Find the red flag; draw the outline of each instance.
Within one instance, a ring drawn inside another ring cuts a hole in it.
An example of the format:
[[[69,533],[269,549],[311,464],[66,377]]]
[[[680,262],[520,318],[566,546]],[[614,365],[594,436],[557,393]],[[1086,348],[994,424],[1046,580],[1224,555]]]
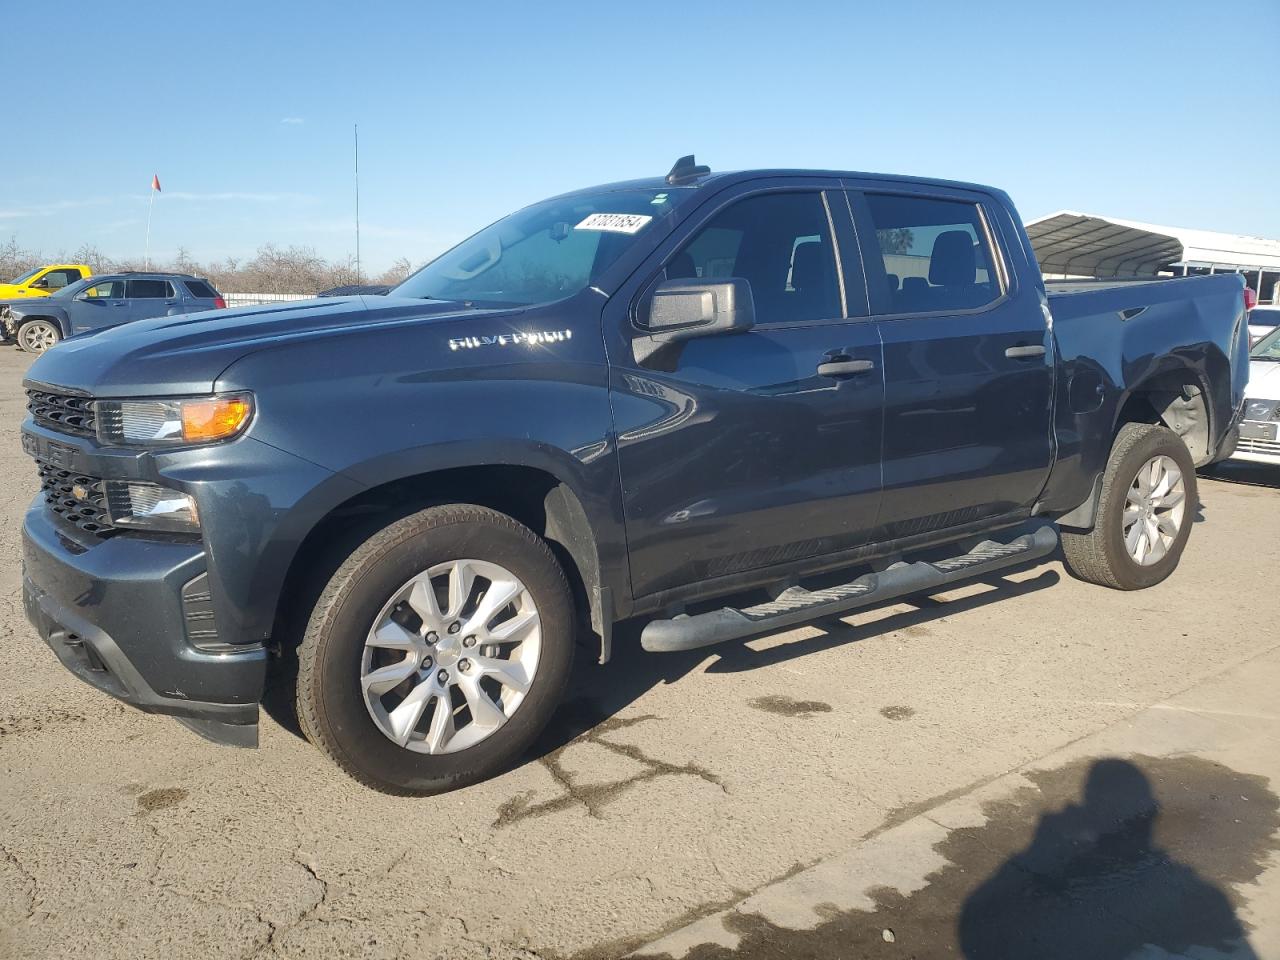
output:
[[[153,178],[151,186],[152,189],[157,192],[161,192],[161,187],[160,183],[158,179],[158,175],[153,174]]]

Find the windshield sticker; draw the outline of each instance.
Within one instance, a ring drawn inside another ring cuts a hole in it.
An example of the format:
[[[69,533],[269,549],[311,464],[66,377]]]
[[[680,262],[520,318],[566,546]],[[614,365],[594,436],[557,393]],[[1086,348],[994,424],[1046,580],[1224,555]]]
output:
[[[651,221],[653,217],[649,215],[610,213],[592,213],[576,225],[575,229],[622,233],[627,234],[635,234]]]

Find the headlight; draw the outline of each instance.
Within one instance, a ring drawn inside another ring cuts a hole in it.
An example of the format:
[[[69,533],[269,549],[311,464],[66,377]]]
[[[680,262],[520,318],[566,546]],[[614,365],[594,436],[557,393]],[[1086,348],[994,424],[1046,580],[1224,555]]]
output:
[[[179,399],[96,401],[98,439],[104,443],[150,445],[168,445],[202,443],[228,439],[241,433],[252,419],[253,405],[249,393],[212,397]]]
[[[127,481],[109,481],[106,488],[108,513],[113,524],[120,527],[172,532],[199,532],[200,526],[196,504],[193,498],[184,493],[151,483]]]

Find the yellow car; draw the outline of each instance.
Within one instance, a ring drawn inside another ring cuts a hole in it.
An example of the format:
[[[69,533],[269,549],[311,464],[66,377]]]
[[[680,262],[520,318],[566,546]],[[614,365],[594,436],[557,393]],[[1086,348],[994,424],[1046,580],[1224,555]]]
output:
[[[47,296],[70,284],[92,275],[92,269],[86,264],[53,264],[36,268],[7,283],[0,283],[0,300]]]

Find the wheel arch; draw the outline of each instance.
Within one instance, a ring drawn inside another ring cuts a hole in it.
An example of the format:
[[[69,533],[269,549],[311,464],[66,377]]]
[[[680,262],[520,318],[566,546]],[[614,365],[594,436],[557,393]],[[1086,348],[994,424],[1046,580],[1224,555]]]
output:
[[[61,337],[64,339],[68,336],[67,326],[63,319],[53,314],[25,314],[21,319],[14,321],[14,331],[16,335],[23,327],[30,323],[38,321],[45,321],[50,323],[57,328]]]
[[[371,486],[331,506],[316,518],[298,542],[287,569],[277,604],[275,634],[278,638],[299,637],[298,616],[305,616],[312,599],[353,548],[393,520],[424,508],[444,503],[466,503],[489,507],[514,518],[545,540],[562,566],[571,588],[578,617],[597,635],[602,662],[608,658],[614,612],[609,588],[603,583],[596,529],[582,500],[568,479],[543,466],[497,463],[476,463],[405,473]]]
[[[1209,386],[1203,374],[1188,363],[1166,363],[1123,391],[1118,399],[1110,437],[1112,444],[1125,423],[1162,423],[1182,438],[1198,467],[1211,461],[1214,451],[1213,407],[1210,401]]]

